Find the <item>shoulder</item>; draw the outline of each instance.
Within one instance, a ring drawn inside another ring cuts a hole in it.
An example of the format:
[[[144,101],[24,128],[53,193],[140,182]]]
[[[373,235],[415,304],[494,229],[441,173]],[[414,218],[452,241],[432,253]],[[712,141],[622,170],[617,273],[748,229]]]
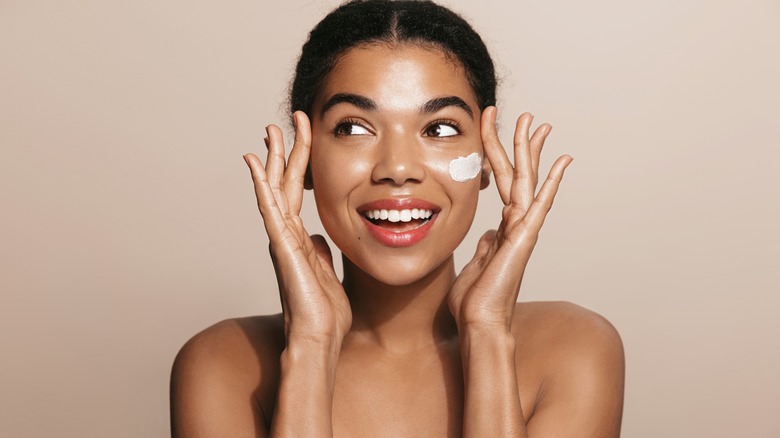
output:
[[[284,347],[283,323],[281,315],[273,315],[231,319],[223,321],[209,327],[192,337],[179,351],[172,367],[170,392],[171,400],[171,419],[174,436],[210,436],[211,427],[221,427],[234,422],[236,435],[244,435],[238,431],[256,431],[267,422],[264,412],[269,412],[279,372],[278,359]]]
[[[282,316],[278,315],[273,315],[228,319],[215,324],[201,331],[186,342],[177,355],[174,366],[186,364],[193,361],[200,362],[206,361],[214,365],[229,363],[233,365],[241,365],[248,356],[256,356],[263,353],[270,353],[278,349],[280,353],[284,342]]]
[[[607,319],[595,312],[569,302],[529,302],[517,304],[513,327],[513,331],[517,340],[519,353],[537,358],[544,369],[555,371],[557,367],[567,368],[565,372],[570,373],[572,367],[586,374],[590,367],[605,368],[622,374],[624,353],[621,339],[616,329]]]
[[[529,430],[560,436],[615,436],[619,434],[622,412],[624,381],[624,353],[621,339],[615,327],[602,316],[592,311],[568,302],[534,302],[517,304],[513,328],[518,346],[518,366],[533,369],[539,383],[533,417],[529,422]],[[593,434],[576,433],[590,428],[594,430]]]
[[[536,302],[518,303],[516,307],[513,328],[520,340],[533,342],[538,347],[542,347],[548,350],[553,349],[562,350],[561,353],[576,353],[580,346],[586,346],[591,351],[595,348],[604,353],[618,353],[622,355],[622,341],[615,327],[604,317],[593,311],[569,302],[560,301],[554,302]]]

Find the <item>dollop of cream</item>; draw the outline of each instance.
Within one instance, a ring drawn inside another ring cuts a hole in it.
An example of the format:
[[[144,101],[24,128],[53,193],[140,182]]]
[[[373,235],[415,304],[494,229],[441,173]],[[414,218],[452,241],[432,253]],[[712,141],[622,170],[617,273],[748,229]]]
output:
[[[465,182],[475,178],[480,173],[482,165],[482,157],[477,153],[473,153],[465,157],[459,157],[451,161],[449,165],[449,173],[452,179],[457,182]]]

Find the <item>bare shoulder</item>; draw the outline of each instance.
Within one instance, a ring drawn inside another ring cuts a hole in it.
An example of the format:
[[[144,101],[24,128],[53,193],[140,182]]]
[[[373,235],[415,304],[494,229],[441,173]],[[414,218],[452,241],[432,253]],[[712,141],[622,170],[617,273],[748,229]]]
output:
[[[588,350],[598,347],[602,353],[622,353],[622,343],[618,332],[610,322],[598,313],[569,302],[560,301],[536,302],[517,303],[513,326],[519,341],[531,342],[537,347],[546,349],[577,350],[581,346],[591,347]]]
[[[232,319],[223,321],[209,327],[192,337],[180,350],[174,362],[171,377],[171,423],[174,436],[218,436],[217,431],[225,432],[226,425],[230,425],[233,436],[259,436],[269,423],[265,413],[271,411],[279,372],[278,358],[284,347],[283,322],[280,315],[272,315]]]
[[[215,365],[226,362],[236,365],[243,364],[248,358],[247,356],[255,357],[278,350],[280,353],[284,343],[283,322],[281,314],[228,319],[215,324],[199,332],[184,344],[176,358],[176,363],[196,358],[200,361],[207,360]]]
[[[531,373],[538,383],[533,415],[528,424],[530,435],[573,436],[595,436],[604,437],[619,436],[622,414],[624,383],[624,353],[621,339],[615,327],[602,316],[592,311],[568,302],[531,302],[517,304],[513,328],[517,340],[518,368]]]

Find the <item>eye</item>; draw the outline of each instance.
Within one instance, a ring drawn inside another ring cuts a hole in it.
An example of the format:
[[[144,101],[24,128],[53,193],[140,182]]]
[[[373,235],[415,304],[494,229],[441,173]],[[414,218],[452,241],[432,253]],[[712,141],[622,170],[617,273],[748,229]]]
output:
[[[439,138],[455,136],[460,134],[460,131],[457,126],[454,122],[435,122],[428,127],[424,132],[426,136]]]
[[[346,136],[363,135],[367,135],[371,134],[369,130],[361,124],[351,121],[347,121],[340,123],[335,127],[334,132],[335,136]]]

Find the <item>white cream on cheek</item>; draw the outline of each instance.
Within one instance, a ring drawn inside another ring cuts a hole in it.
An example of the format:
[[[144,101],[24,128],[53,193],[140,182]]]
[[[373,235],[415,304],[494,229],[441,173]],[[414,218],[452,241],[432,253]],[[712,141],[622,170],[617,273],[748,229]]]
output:
[[[482,165],[482,157],[477,153],[473,153],[465,157],[459,157],[451,161],[449,165],[449,174],[452,179],[457,182],[465,182],[475,178],[480,173]]]

